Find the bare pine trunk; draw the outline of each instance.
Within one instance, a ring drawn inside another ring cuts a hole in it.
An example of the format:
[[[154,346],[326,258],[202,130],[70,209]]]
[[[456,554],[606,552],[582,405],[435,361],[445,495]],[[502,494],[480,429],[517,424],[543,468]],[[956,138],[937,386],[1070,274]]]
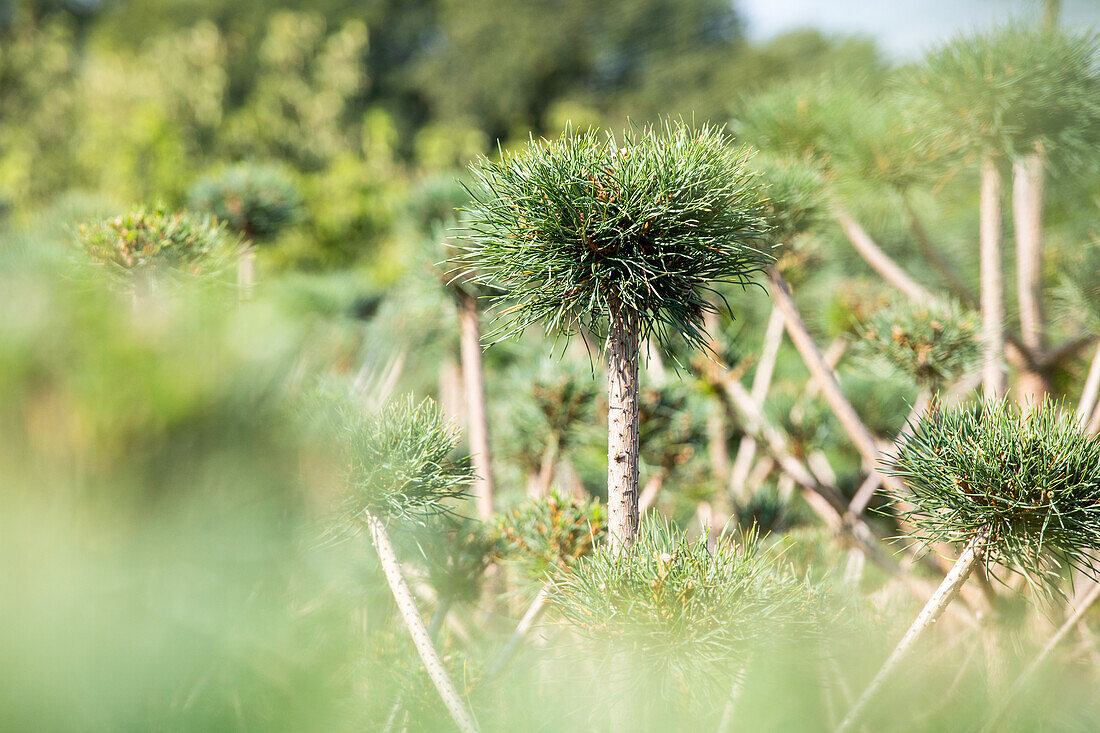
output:
[[[242,250],[239,256],[237,266],[237,276],[239,296],[240,300],[247,300],[251,298],[254,291],[256,280],[256,254],[254,248],[250,245]]]
[[[608,472],[609,543],[612,548],[619,549],[631,546],[637,533],[639,518],[639,413],[638,348],[639,344],[636,321],[630,314],[616,308],[612,314],[609,333],[608,394],[609,409]]]
[[[1042,223],[1043,207],[1043,158],[1041,148],[1038,144],[1035,151],[1014,162],[1013,169],[1013,211],[1015,227],[1017,262],[1017,285],[1022,343],[1034,354],[1043,354],[1046,348],[1041,284],[1043,245]],[[1048,375],[1036,368],[1024,371],[1020,376],[1018,384],[1018,398],[1028,404],[1039,406],[1051,389]]]
[[[560,437],[555,431],[550,437],[541,459],[536,483],[534,488],[535,492],[534,496],[544,497],[548,495],[554,476],[560,449]]]
[[[462,424],[464,420],[465,408],[462,384],[462,369],[452,356],[446,355],[439,368],[439,400],[440,408],[445,418],[458,424]]]
[[[769,272],[772,296],[784,316],[788,333],[820,387],[823,395],[845,431],[872,471],[877,471],[879,452],[875,440],[841,390],[832,371],[814,341],[798,311],[786,282],[774,266]],[[905,487],[896,477],[882,475],[882,482],[886,487],[900,491]]]
[[[923,608],[877,674],[837,729],[837,733],[851,729],[869,702],[878,692],[890,675],[927,628],[936,621],[954,598],[982,556],[984,545],[989,537],[984,529],[969,542],[939,586],[928,600]]]
[[[520,643],[545,609],[549,598],[550,586],[547,582],[540,590],[526,610],[522,618],[485,676],[490,679],[496,677],[504,668],[506,664],[518,647]]]
[[[1002,366],[1004,355],[1004,339],[1003,326],[1004,316],[1001,250],[1002,227],[1001,216],[1001,183],[1000,174],[993,159],[987,156],[983,159],[981,167],[980,216],[980,242],[981,300],[983,347],[983,392],[985,400],[997,400],[1002,398],[1006,391],[1005,375]]]
[[[852,217],[845,212],[838,210],[834,215],[850,242],[868,264],[889,283],[915,301],[923,303],[933,302],[934,298],[928,290],[914,280],[884,252]]]
[[[491,519],[494,512],[494,489],[482,363],[480,315],[475,295],[464,292],[460,292],[459,315],[461,331],[461,354],[467,412],[467,429],[476,477],[473,486],[479,517],[483,520]]]
[[[415,604],[414,600],[403,575],[394,550],[382,522],[368,511],[365,516],[371,538],[400,613],[408,629],[422,661],[432,681],[455,723],[463,733],[476,733],[478,727],[457,692],[437,652]]]
[[[1083,426],[1087,424],[1100,394],[1100,343],[1098,343],[1076,412],[1079,423]]]
[[[766,329],[760,359],[752,384],[751,395],[762,406],[769,389],[784,331],[784,317],[779,307],[773,307]],[[745,435],[741,439],[729,477],[729,489],[739,500],[744,501],[748,496],[746,482],[754,460],[757,446],[755,441],[751,436]]]

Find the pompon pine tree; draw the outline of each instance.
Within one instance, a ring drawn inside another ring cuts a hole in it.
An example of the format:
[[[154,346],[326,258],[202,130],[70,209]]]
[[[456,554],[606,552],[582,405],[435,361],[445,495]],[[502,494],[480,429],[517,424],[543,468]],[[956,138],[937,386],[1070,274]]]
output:
[[[930,54],[915,76],[917,104],[940,135],[939,144],[980,163],[980,217],[981,303],[984,342],[983,375],[985,398],[1001,398],[1006,390],[1003,366],[1005,314],[1002,277],[1002,169],[1009,160],[1013,165],[1013,198],[1021,337],[1027,364],[1042,364],[1046,356],[1042,301],[1042,216],[1044,167],[1055,163],[1069,170],[1090,168],[1081,164],[1100,141],[1100,82],[1096,34],[1069,34],[1049,25],[1037,29],[1011,25],[985,35],[960,36]],[[1021,389],[1034,399],[1048,391],[1042,371],[1028,367]]]
[[[224,227],[211,217],[183,212],[170,213],[160,207],[151,209],[139,208],[115,217],[83,224],[77,229],[76,243],[88,259],[106,270],[106,274],[131,293],[135,309],[140,308],[153,293],[171,283],[210,278],[226,271],[236,259],[242,247],[238,238],[229,234]]]
[[[437,652],[405,579],[386,528],[389,521],[420,521],[425,517],[449,512],[452,502],[464,497],[473,477],[469,466],[451,459],[459,439],[442,421],[434,405],[427,401],[416,406],[410,398],[366,415],[357,407],[342,407],[335,428],[336,439],[343,452],[349,493],[344,510],[344,523],[354,526],[365,524],[398,607],[426,670],[456,725],[464,733],[476,731],[478,726],[457,691]]]
[[[760,244],[767,227],[752,174],[746,165],[749,149],[732,147],[722,129],[706,126],[695,130],[681,122],[666,122],[658,127],[629,128],[621,138],[596,131],[577,133],[568,130],[559,140],[531,142],[524,150],[474,164],[464,259],[475,269],[474,278],[507,291],[497,300],[505,323],[494,333],[497,338],[512,336],[539,322],[549,333],[570,335],[581,326],[606,339],[608,354],[609,439],[608,444],[609,541],[616,547],[630,546],[637,532],[639,491],[638,394],[639,345],[649,339],[664,345],[675,335],[696,346],[704,344],[703,314],[714,307],[707,295],[718,282],[746,286],[772,259]]]
[[[211,213],[241,235],[245,244],[238,263],[238,281],[243,297],[248,297],[255,284],[255,253],[253,247],[271,240],[283,229],[300,219],[303,212],[302,197],[289,172],[276,165],[258,165],[240,164],[202,178],[193,184],[188,193],[188,206],[192,209]]]
[[[960,544],[964,550],[837,730],[851,730],[869,703],[926,630],[948,606],[979,562],[1019,573],[1041,592],[1071,568],[1093,573],[1100,544],[1100,438],[1086,436],[1071,414],[1052,401],[1027,411],[1002,400],[932,411],[918,422],[888,464],[890,474],[904,479],[910,491],[892,495],[896,502],[909,505],[903,516],[927,544]]]

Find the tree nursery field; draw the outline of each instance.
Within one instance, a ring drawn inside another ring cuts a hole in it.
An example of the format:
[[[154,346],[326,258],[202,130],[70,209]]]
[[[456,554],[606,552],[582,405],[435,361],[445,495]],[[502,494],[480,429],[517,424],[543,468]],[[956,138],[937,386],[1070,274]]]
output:
[[[736,4],[721,0],[463,0],[0,0],[0,683],[0,731],[1096,731],[1100,726],[1100,34],[1061,17],[1059,0],[944,38],[918,58],[888,58],[871,39],[803,30],[754,41]]]

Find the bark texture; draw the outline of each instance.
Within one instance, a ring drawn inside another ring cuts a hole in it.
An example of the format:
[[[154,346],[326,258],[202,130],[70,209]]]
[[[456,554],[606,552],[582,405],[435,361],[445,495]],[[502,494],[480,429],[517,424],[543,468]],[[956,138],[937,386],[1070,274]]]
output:
[[[908,653],[926,629],[937,620],[957,594],[981,557],[988,538],[987,531],[982,531],[969,542],[941,583],[937,588],[879,671],[836,730],[839,733],[852,729],[861,714],[897,666]]]
[[[986,400],[1000,400],[1006,393],[1005,376],[1002,365],[1004,357],[1004,338],[1003,325],[1004,317],[1002,265],[1001,176],[994,160],[988,156],[982,160],[980,196],[980,266],[983,351],[982,371],[983,377],[983,395]]]
[[[639,383],[638,375],[639,345],[636,319],[629,313],[617,308],[612,314],[608,340],[609,353],[608,372],[608,479],[609,543],[612,548],[623,548],[631,546],[637,533],[639,518]]]
[[[475,295],[463,291],[459,295],[459,316],[461,332],[461,355],[467,418],[467,428],[475,474],[473,491],[479,516],[482,520],[489,520],[494,514],[494,486],[482,363],[480,313]]]
[[[463,733],[475,733],[478,729],[470,713],[459,696],[436,650],[417,608],[411,592],[403,575],[391,542],[381,520],[367,511],[365,517],[370,535],[384,572],[388,584],[394,597],[403,620],[410,633],[419,655],[432,681],[455,723]]]

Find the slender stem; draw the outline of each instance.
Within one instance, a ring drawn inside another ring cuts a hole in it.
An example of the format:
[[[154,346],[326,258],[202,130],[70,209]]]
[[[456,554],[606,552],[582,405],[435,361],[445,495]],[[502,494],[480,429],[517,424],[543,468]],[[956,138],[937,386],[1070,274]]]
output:
[[[419,613],[412,595],[402,572],[393,547],[383,524],[380,519],[368,511],[365,515],[367,526],[386,578],[399,610],[420,657],[432,681],[455,723],[463,733],[475,733],[478,729],[470,713],[459,696],[441,660]]]
[[[467,414],[467,427],[476,477],[473,486],[479,517],[483,520],[491,519],[494,512],[494,488],[482,360],[480,317],[476,296],[459,288],[459,317],[461,332],[461,356]]]
[[[506,664],[546,607],[549,596],[550,584],[546,583],[540,590],[526,610],[517,626],[487,672],[486,679],[495,678],[504,668]]]
[[[561,440],[558,431],[552,431],[541,459],[540,466],[534,489],[534,496],[544,497],[548,495],[553,479],[560,449]]]
[[[668,475],[668,470],[663,467],[659,467],[650,477],[641,493],[639,500],[639,512],[643,513],[652,507]]]
[[[980,211],[980,239],[981,301],[983,356],[983,392],[985,400],[997,400],[1002,398],[1006,391],[1005,376],[1002,366],[1004,355],[1004,314],[1001,251],[1002,226],[1001,219],[1001,177],[995,161],[988,154],[981,163]]]
[[[253,296],[256,280],[256,257],[255,248],[251,245],[247,245],[240,253],[237,265],[237,275],[239,299],[243,301],[248,300]]]
[[[1088,609],[1100,596],[1100,583],[1095,583],[1062,625],[1048,641],[1044,647],[1015,681],[1007,695],[1002,696],[1002,701],[987,720],[982,731],[994,731],[1011,704],[1023,690],[1026,684],[1047,658],[1066,636],[1081,620]]]
[[[862,484],[849,504],[849,512],[857,516],[865,510],[874,493],[881,484],[881,474],[873,470],[867,480]],[[930,393],[926,390],[922,390],[918,395],[901,431],[888,452],[887,457],[891,457],[896,451],[898,441],[903,439],[909,435],[915,422],[925,410],[930,402]],[[876,478],[873,482],[870,477]]]
[[[1042,277],[1043,235],[1042,228],[1044,179],[1042,147],[1039,143],[1033,151],[1013,163],[1013,211],[1016,242],[1017,284],[1021,338],[1024,345],[1034,354],[1044,354],[1046,345],[1042,299]],[[1048,375],[1038,368],[1030,368],[1021,373],[1018,385],[1020,399],[1030,405],[1039,405],[1050,390]]]
[[[922,303],[931,303],[934,299],[932,293],[912,278],[886,254],[851,216],[843,210],[838,209],[834,213],[834,217],[839,224],[850,242],[868,264],[888,282],[913,300]]]
[[[835,377],[813,339],[799,313],[786,281],[774,266],[769,272],[772,296],[784,316],[788,333],[820,387],[823,395],[843,428],[872,471],[878,471],[879,452],[875,440],[841,390]],[[900,491],[904,489],[902,482],[895,477],[882,475],[883,484],[893,490]]]
[[[638,337],[636,319],[617,307],[612,314],[609,332],[608,399],[609,406],[608,471],[609,545],[614,548],[630,547],[637,533],[639,518],[639,424]]]
[[[1100,342],[1098,342],[1079,403],[1076,412],[1078,422],[1084,427],[1087,423],[1100,394]]]
[[[910,219],[910,228],[923,256],[939,273],[946,283],[948,289],[969,306],[977,306],[978,299],[959,275],[957,270],[944,256],[937,246],[933,243],[910,201],[906,198],[903,202]]]
[[[872,700],[895,669],[912,648],[927,628],[936,621],[954,598],[984,553],[984,547],[988,539],[988,530],[983,529],[968,543],[952,567],[861,696],[835,731],[841,733],[852,728],[868,704]]]
[[[751,394],[758,403],[762,405],[770,387],[779,349],[781,345],[784,331],[784,319],[779,307],[773,307],[766,328],[760,359],[753,380]],[[752,436],[744,435],[741,439],[729,477],[729,488],[734,495],[743,500],[747,497],[746,482],[753,463],[757,446]]]

